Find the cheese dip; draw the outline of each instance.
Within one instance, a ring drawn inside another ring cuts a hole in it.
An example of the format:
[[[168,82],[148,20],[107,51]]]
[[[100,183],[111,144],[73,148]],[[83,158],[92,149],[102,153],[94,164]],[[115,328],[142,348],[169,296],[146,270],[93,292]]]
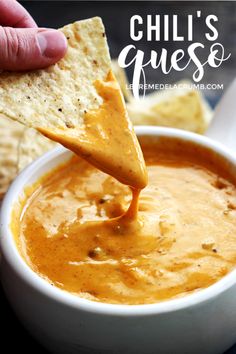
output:
[[[148,138],[140,140],[147,168],[149,182],[146,188],[141,191],[137,213],[129,211],[132,195],[130,188],[76,156],[41,179],[26,192],[27,198],[21,204],[19,216],[13,213],[12,226],[17,244],[24,259],[33,270],[53,285],[78,296],[95,301],[118,304],[140,304],[153,303],[183,296],[207,287],[216,282],[236,266],[236,189],[229,169],[225,161],[210,151],[188,142],[164,138],[154,139]]]

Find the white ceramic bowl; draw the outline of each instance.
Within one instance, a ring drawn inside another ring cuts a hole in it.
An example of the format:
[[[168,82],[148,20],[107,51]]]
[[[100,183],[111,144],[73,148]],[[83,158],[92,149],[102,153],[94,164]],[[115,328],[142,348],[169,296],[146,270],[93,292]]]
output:
[[[95,349],[98,353],[147,354],[153,353],[166,354],[221,354],[236,341],[236,269],[227,275],[218,282],[208,288],[185,297],[160,303],[147,305],[118,305],[99,303],[79,298],[52,286],[32,271],[19,254],[9,227],[13,205],[23,193],[24,187],[33,183],[41,176],[69,157],[71,153],[63,148],[58,148],[46,154],[34,162],[21,173],[12,184],[3,202],[1,213],[1,248],[2,254],[1,273],[3,285],[8,298],[20,319],[32,334],[46,347],[55,353],[90,353],[89,349]],[[135,130],[139,136],[160,136],[177,137],[184,140],[191,141],[214,150],[227,160],[234,170],[236,167],[236,159],[232,152],[221,144],[210,139],[199,135],[174,129],[154,127],[139,127]]]

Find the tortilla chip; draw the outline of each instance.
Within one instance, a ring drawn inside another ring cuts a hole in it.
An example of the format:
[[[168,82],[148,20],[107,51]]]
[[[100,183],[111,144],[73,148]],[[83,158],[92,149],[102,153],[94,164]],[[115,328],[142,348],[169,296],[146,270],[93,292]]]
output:
[[[18,149],[17,170],[19,172],[37,158],[44,154],[46,152],[60,145],[42,135],[35,130],[31,128],[25,128],[19,143]]]
[[[28,126],[36,129],[49,138],[62,144],[80,155],[95,166],[116,178],[122,183],[126,183],[139,188],[146,183],[146,172],[142,152],[128,116],[119,86],[112,73],[111,62],[103,25],[100,18],[92,18],[66,26],[61,30],[68,39],[68,49],[65,57],[56,64],[46,69],[23,73],[15,73],[3,72],[0,76],[0,112]],[[102,120],[98,124],[94,118],[97,114]],[[133,155],[128,166],[126,156]],[[119,139],[110,138],[119,136]],[[118,109],[121,114],[116,114]]]
[[[0,200],[1,200],[9,186],[11,182],[15,177],[17,173],[17,150],[19,141],[21,138],[23,133],[24,127],[21,125],[1,115],[0,116]]]
[[[148,95],[143,99],[137,100],[134,99],[127,104],[129,115],[134,125],[154,125],[172,127],[192,131],[198,133],[204,133],[208,126],[213,115],[213,112],[209,105],[199,91],[187,87],[192,83],[188,81],[182,81],[175,84],[184,88],[173,89],[155,92]]]
[[[62,60],[46,69],[23,73],[4,72],[0,74],[0,111],[9,117],[30,127],[37,128],[43,128],[55,130],[55,128],[78,127],[83,124],[83,118],[86,110],[97,109],[102,102],[102,98],[97,93],[94,84],[95,80],[105,80],[111,68],[110,58],[105,36],[104,28],[100,18],[96,17],[91,19],[76,22],[61,29],[68,41],[68,50],[66,55]]]

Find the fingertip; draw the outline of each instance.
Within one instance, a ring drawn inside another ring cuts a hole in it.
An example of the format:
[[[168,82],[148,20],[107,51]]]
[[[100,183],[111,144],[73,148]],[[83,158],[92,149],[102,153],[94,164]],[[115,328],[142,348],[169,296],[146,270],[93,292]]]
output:
[[[65,54],[67,50],[67,42],[66,38],[63,33],[57,30],[47,29],[37,33],[36,38],[37,36],[37,42],[39,46],[41,54],[52,61],[52,63],[57,61],[62,58]]]

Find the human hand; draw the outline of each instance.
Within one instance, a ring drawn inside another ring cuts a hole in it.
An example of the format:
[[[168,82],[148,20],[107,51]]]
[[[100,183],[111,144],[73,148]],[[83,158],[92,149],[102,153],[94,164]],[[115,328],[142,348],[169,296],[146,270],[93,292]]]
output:
[[[20,71],[38,69],[46,67],[55,63],[65,55],[67,47],[66,37],[59,31],[52,29],[38,28],[35,22],[28,12],[15,0],[0,0],[0,26],[0,52],[0,70]]]

